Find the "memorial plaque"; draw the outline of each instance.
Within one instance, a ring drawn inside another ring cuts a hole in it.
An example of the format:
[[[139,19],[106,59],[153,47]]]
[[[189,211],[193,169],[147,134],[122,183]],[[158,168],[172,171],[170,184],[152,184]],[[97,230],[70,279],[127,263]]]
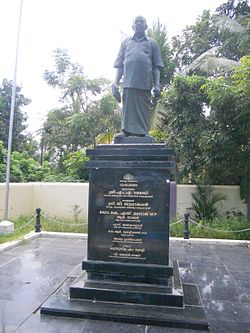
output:
[[[92,192],[90,189],[89,208],[89,229],[88,260],[94,260],[112,262],[149,264],[168,265],[169,261],[168,245],[169,237],[169,174],[168,170],[134,169],[95,169],[91,171],[90,185],[92,184]]]

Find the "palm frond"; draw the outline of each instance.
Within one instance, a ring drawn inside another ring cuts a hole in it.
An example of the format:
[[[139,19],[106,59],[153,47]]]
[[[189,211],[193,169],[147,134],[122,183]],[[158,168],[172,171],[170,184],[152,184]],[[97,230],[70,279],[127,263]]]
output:
[[[211,220],[216,217],[218,213],[216,205],[217,203],[228,199],[228,198],[227,194],[218,192],[216,192],[213,186],[209,185],[200,185],[198,184],[195,192],[191,194],[193,199],[192,208],[196,217],[200,220]]]
[[[151,130],[155,130],[159,129],[159,127],[162,121],[161,116],[162,111],[163,113],[163,106],[159,99],[151,112],[150,129]]]
[[[218,28],[222,30],[226,30],[232,33],[241,33],[244,31],[244,27],[238,22],[234,19],[232,19],[225,15],[219,15],[214,17],[214,25],[218,27]]]
[[[190,73],[190,72],[195,70],[199,68],[200,64],[204,62],[206,58],[211,57],[209,56],[214,56],[218,53],[219,47],[215,47],[213,48],[212,48],[203,53],[199,56],[189,65],[184,68],[181,73],[182,75],[186,75]]]
[[[213,56],[208,56],[200,65],[200,69],[203,71],[207,72],[207,73],[215,71],[222,71],[227,72],[233,69],[234,67],[239,65],[240,63],[236,61],[230,59],[217,57]]]
[[[96,143],[99,144],[111,144],[113,140],[114,134],[116,133],[112,132],[105,132],[107,133],[99,134],[96,138]]]
[[[231,71],[234,67],[239,65],[240,63],[236,61],[230,59],[219,57],[217,56],[219,49],[219,47],[215,47],[205,52],[198,57],[180,73],[183,75],[187,75],[191,73],[192,72],[199,70],[205,72],[209,75],[215,72],[219,73]]]

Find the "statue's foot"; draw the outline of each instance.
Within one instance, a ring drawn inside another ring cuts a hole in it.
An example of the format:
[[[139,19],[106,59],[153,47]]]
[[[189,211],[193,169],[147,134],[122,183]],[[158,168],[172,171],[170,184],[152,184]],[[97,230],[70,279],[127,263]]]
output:
[[[131,133],[124,130],[122,130],[122,132],[115,135],[114,140],[114,144],[153,144],[154,142],[154,138],[153,138],[148,135],[144,135]]]
[[[126,137],[126,136],[124,132],[122,132],[117,134],[113,137],[115,138],[119,138]]]
[[[127,137],[144,137],[147,135],[141,134],[137,134],[129,132],[125,130],[123,130],[124,136]]]

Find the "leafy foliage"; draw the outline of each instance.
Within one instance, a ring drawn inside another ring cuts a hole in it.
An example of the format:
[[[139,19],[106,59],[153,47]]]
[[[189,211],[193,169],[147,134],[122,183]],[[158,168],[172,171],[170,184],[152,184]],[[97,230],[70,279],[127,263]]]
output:
[[[44,159],[51,162],[55,169],[60,173],[65,173],[65,166],[64,162],[68,157],[69,154],[86,147],[90,145],[95,145],[96,139],[101,133],[115,132],[119,131],[121,120],[118,105],[115,100],[110,94],[106,94],[100,100],[92,102],[88,113],[74,112],[67,108],[51,110],[48,115],[43,127],[43,143]]]
[[[173,77],[175,69],[175,65],[173,59],[173,55],[170,46],[168,42],[167,29],[165,25],[163,24],[158,20],[158,21],[154,23],[152,28],[148,30],[148,35],[156,40],[160,48],[163,61],[164,67],[161,71],[161,77],[160,82],[163,87],[169,84],[171,81]]]
[[[44,78],[49,85],[60,90],[63,107],[52,110],[48,113],[47,119],[44,123],[42,133],[42,144],[43,160],[48,161],[53,169],[55,174],[62,178],[64,174],[67,179],[76,179],[78,175],[82,179],[86,179],[86,174],[79,165],[73,163],[80,160],[81,150],[90,145],[95,145],[97,136],[103,133],[119,131],[120,125],[120,111],[117,103],[111,94],[106,92],[110,81],[102,78],[89,79],[85,74],[82,66],[71,61],[67,51],[62,49],[54,50],[55,69],[51,71],[46,70],[44,74]],[[72,166],[72,172],[68,169]]]
[[[21,153],[15,151],[12,153],[11,160],[11,181],[14,182],[28,182],[41,181],[49,171],[49,168],[47,164],[45,164],[42,166],[36,161],[31,157],[29,155],[26,151]]]
[[[231,69],[242,56],[249,54],[250,50],[249,24],[250,20],[250,8],[247,1],[239,1],[229,0],[228,2],[221,5],[213,15],[210,11],[204,10],[201,16],[197,19],[196,24],[186,27],[180,35],[173,37],[172,43],[175,56],[175,61],[179,72],[185,68],[185,73],[191,73],[201,75],[216,75],[219,71],[222,73],[229,68]]]
[[[206,79],[202,77],[198,77],[194,76],[185,78],[177,75],[173,81],[172,88],[163,93],[163,101],[165,109],[165,112],[162,116],[162,130],[165,130],[168,134],[168,142],[171,147],[175,149],[179,156],[181,162],[179,166],[181,173],[179,176],[187,176],[191,171],[195,179],[202,177],[204,165],[201,143],[203,139],[204,132],[207,132],[204,110],[204,103],[206,100],[204,93],[200,88],[205,84]]]
[[[186,66],[190,64],[199,56],[210,49],[219,45],[220,46],[218,29],[212,25],[212,16],[209,10],[204,10],[201,16],[197,18],[196,24],[186,27],[182,32],[182,34],[173,37],[172,41],[173,49],[175,56],[175,62],[177,67],[179,71]]]
[[[225,193],[216,192],[214,187],[210,185],[199,185],[198,183],[196,190],[192,195],[193,200],[194,200],[192,204],[192,209],[195,215],[195,218],[206,221],[211,220],[218,216],[218,211],[216,205],[218,203],[229,198],[228,197]]]
[[[28,182],[39,181],[43,180],[45,176],[49,173],[49,168],[47,164],[44,164],[42,167],[35,159],[31,157],[27,151],[23,151],[22,153],[15,151],[13,151],[11,155],[11,163],[10,182]],[[0,140],[0,182],[4,182],[6,178],[6,167],[7,151]]]
[[[209,80],[203,88],[207,96],[211,109],[211,113],[209,118],[213,126],[219,133],[218,137],[217,148],[221,147],[217,154],[213,154],[215,159],[221,164],[221,174],[220,179],[226,181],[225,176],[229,177],[232,183],[239,184],[242,178],[246,177],[250,173],[246,169],[246,164],[249,159],[250,153],[249,128],[250,110],[249,79],[250,57],[245,57],[241,59],[241,65],[235,69],[234,73],[228,79],[222,78],[215,80]],[[216,178],[217,183],[219,177],[212,172],[211,179]],[[223,150],[223,146],[228,148]]]
[[[161,130],[157,129],[155,130],[151,130],[148,134],[154,138],[156,142],[162,143],[166,143],[168,139],[168,134],[165,132]]]
[[[245,217],[241,216],[234,216],[229,218],[224,216],[218,217],[212,220],[208,221],[208,223],[200,223],[196,224],[190,223],[189,228],[190,234],[192,238],[228,239],[245,240],[250,240],[250,236],[249,223]],[[179,223],[180,224],[173,224],[172,226],[170,222],[170,235],[174,237],[183,237],[183,225]],[[244,230],[246,231],[239,231]]]
[[[78,146],[85,147],[91,145],[95,145],[97,136],[104,133],[113,132],[115,133],[119,131],[121,122],[121,113],[119,107],[117,103],[111,94],[106,94],[99,100],[93,102],[91,106],[90,111],[87,115],[83,114],[76,114],[72,117],[70,125],[71,133],[72,133],[71,142]]]
[[[47,70],[44,73],[44,78],[47,83],[54,88],[58,88],[61,92],[61,96],[60,100],[66,106],[75,112],[79,112],[88,113],[90,105],[92,101],[92,98],[98,95],[109,85],[109,81],[103,78],[89,79],[84,73],[83,67],[80,65],[71,61],[67,50],[57,48],[54,52],[55,69],[51,71]]]
[[[26,127],[25,123],[26,121],[26,113],[22,112],[21,108],[27,105],[31,102],[30,100],[20,93],[21,89],[18,85],[16,88],[15,106],[14,111],[13,133],[12,142],[12,149],[21,151],[21,144],[24,140],[24,136],[22,133]],[[0,139],[3,143],[3,144],[6,149],[8,145],[9,123],[11,105],[12,87],[12,82],[4,79],[0,87]]]
[[[86,168],[85,169],[85,165],[88,160],[86,156],[84,151],[79,150],[79,151],[74,152],[69,154],[67,158],[64,162],[65,167],[66,171],[66,175],[70,177],[73,180],[83,181],[88,179],[88,172]]]
[[[203,77],[196,76],[186,77],[176,76],[173,82],[172,88],[164,93],[164,101],[165,111],[162,125],[169,134],[168,140],[170,145],[178,151],[180,162],[179,166],[180,170],[180,176],[191,177],[192,182],[207,182],[215,184],[239,184],[242,178],[246,177],[247,173],[246,167],[250,154],[249,129],[250,110],[249,103],[249,56],[242,59],[240,66],[236,68],[233,74],[227,78],[207,79]]]

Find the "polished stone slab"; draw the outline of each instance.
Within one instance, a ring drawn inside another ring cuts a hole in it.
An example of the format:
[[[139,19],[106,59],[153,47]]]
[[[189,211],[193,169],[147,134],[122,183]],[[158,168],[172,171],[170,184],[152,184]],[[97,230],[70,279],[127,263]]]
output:
[[[221,333],[239,333],[237,332],[244,333],[250,333],[250,324],[244,321],[238,322],[227,321],[222,318],[223,319],[219,321],[211,320],[210,323],[210,332]]]
[[[250,295],[250,288],[249,279],[250,273],[247,271],[235,271],[231,270],[230,272],[234,278],[237,284],[242,288],[244,288],[244,290],[248,290],[248,294]],[[243,267],[240,269],[242,270],[245,268]]]
[[[22,333],[78,333],[82,332],[86,324],[86,320],[69,318],[64,318],[62,322],[62,318],[41,316],[38,312],[30,316],[29,320],[26,320],[20,327],[19,326],[15,332]]]
[[[169,278],[173,276],[173,267],[165,265],[153,265],[134,264],[128,263],[110,262],[86,260],[82,262],[82,269],[88,271],[88,278],[93,280],[114,281],[135,282],[149,284],[157,284],[167,286],[169,282]]]
[[[169,262],[169,200],[170,168],[175,162],[171,161],[174,151],[166,148],[164,144],[142,144],[133,142],[133,144],[98,145],[94,150],[87,150],[87,156],[91,157],[87,165],[90,171],[89,202],[89,220],[88,257],[83,262],[83,269],[87,271],[89,279],[106,280],[126,280],[132,282],[150,283],[150,277],[153,283],[168,283],[166,279],[170,276],[171,270],[168,266]]]
[[[191,285],[192,289],[188,292],[185,300],[185,304],[196,303],[192,305],[187,305],[183,308],[178,308],[162,306],[147,306],[139,304],[129,304],[113,302],[101,302],[96,300],[92,301],[84,300],[73,300],[65,295],[60,295],[54,294],[41,306],[41,315],[48,315],[79,318],[87,318],[89,319],[130,323],[144,325],[154,325],[172,327],[177,327],[206,330],[208,329],[208,324],[203,306],[201,305],[197,287]],[[193,295],[195,291],[198,297],[196,298],[189,299],[189,295]],[[189,289],[190,285],[186,285],[185,290]]]
[[[182,284],[180,279],[178,262],[174,260],[173,264],[171,277],[168,280],[169,284],[152,284],[152,280],[149,284],[144,283],[132,282],[129,280],[122,281],[108,280],[98,280],[89,278],[89,274],[84,273],[83,275],[76,279],[76,281],[70,288],[70,299],[90,300],[111,302],[120,303],[129,303],[145,305],[166,306],[183,307],[183,291]]]
[[[209,320],[213,320],[218,321],[223,320],[229,322],[246,322],[250,324],[250,315],[249,317],[250,309],[250,303],[241,302],[223,301],[219,300],[215,300],[211,299],[213,300],[203,300],[204,306],[205,306],[207,315]]]
[[[141,137],[131,136],[127,137],[122,135],[116,135],[114,138],[114,144],[145,144],[154,143],[155,139],[154,138],[149,136]]]

